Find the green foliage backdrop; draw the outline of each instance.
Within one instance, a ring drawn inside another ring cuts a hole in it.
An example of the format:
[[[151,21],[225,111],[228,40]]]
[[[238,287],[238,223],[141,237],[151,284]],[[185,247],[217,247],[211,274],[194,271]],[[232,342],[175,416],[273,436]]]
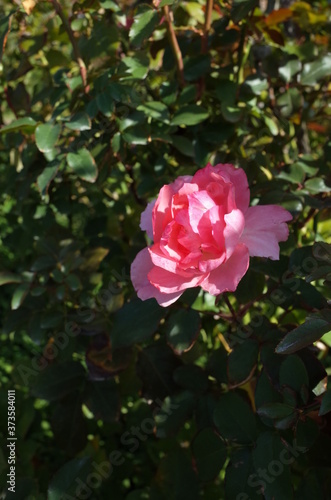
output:
[[[330,498],[331,486],[331,391],[325,393],[330,370],[331,316],[327,303],[331,279],[330,212],[330,141],[331,9],[327,0],[284,2],[248,0],[220,1],[114,1],[110,0],[18,1],[3,3],[0,24],[1,77],[0,182],[1,191],[0,226],[1,343],[0,366],[1,442],[7,438],[7,389],[16,389],[17,426],[16,492],[7,495],[14,500],[107,499],[273,500]],[[130,263],[147,242],[139,226],[141,212],[163,185],[205,166],[207,162],[234,164],[244,169],[249,179],[252,203],[279,204],[293,213],[289,240],[281,245],[280,262],[254,258],[236,292],[215,298],[194,289],[186,292],[176,304],[162,309],[153,299],[145,302],[138,300],[129,277]],[[8,451],[4,445],[0,454],[1,488],[7,491]]]

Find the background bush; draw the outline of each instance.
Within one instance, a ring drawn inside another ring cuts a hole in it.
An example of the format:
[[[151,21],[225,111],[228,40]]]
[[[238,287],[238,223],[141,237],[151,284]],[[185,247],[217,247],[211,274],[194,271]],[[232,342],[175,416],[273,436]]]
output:
[[[330,113],[331,35],[330,8],[328,1],[288,2],[241,0],[230,2],[157,0],[150,2],[99,0],[71,1],[7,2],[0,22],[1,76],[0,211],[1,355],[1,440],[7,442],[7,389],[16,389],[17,434],[16,493],[7,496],[13,499],[191,499],[330,499],[331,446],[330,425],[331,394],[327,390],[327,374],[330,370],[331,317],[327,302],[331,271],[330,222]],[[276,262],[255,258],[236,292],[215,298],[196,289],[186,291],[178,302],[164,310],[153,299],[146,302],[137,299],[129,277],[130,263],[147,242],[139,227],[140,213],[163,185],[208,163],[230,162],[244,169],[249,179],[252,203],[281,205],[293,213],[288,242],[281,244],[281,260]],[[0,456],[1,488],[6,491],[8,449],[4,446]]]

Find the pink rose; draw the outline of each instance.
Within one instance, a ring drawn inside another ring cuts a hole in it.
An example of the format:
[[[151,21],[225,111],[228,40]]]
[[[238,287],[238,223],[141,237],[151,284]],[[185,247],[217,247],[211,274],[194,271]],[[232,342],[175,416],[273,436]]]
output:
[[[131,280],[138,295],[143,301],[154,297],[162,307],[168,306],[179,298],[186,289],[199,286],[214,296],[226,291],[235,291],[239,282],[248,269],[250,256],[266,257],[275,260],[279,259],[279,242],[287,240],[289,231],[286,222],[292,219],[291,214],[280,206],[270,205],[249,207],[250,193],[245,171],[230,164],[219,164],[214,167],[208,164],[205,168],[198,170],[194,176],[181,176],[171,184],[163,186],[156,200],[150,203],[142,214],[140,226],[155,243],[139,252],[131,266]]]

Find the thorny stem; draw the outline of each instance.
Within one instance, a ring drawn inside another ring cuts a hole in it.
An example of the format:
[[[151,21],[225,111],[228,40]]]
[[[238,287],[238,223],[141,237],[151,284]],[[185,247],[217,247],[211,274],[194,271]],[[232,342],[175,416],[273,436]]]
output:
[[[87,72],[85,64],[80,53],[76,39],[68,21],[62,9],[62,7],[58,0],[51,0],[56,12],[60,18],[67,33],[69,37],[73,50],[75,59],[79,67],[81,77],[85,93],[87,94],[89,90],[89,87],[87,83]]]
[[[205,17],[205,21],[202,40],[202,53],[206,53],[208,49],[208,33],[210,29],[211,25],[213,8],[213,0],[207,0],[206,4]]]
[[[177,69],[179,80],[179,82],[182,87],[185,85],[184,74],[184,67],[183,62],[182,55],[177,39],[172,22],[171,14],[169,10],[169,6],[163,6],[163,10],[165,17],[170,44],[172,48],[173,52],[175,56]]]

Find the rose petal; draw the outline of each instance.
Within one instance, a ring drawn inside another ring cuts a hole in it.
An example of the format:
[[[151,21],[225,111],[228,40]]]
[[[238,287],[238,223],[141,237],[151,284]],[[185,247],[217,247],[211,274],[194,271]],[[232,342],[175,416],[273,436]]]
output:
[[[211,223],[212,231],[212,235],[219,251],[223,253],[225,251],[224,228],[225,230],[224,211],[223,207],[219,206],[215,206],[209,210],[208,215]]]
[[[153,228],[152,219],[153,209],[156,202],[156,200],[152,200],[154,201],[149,202],[145,210],[142,212],[140,222],[140,227],[144,232],[145,230],[147,234],[150,239],[153,239]]]
[[[154,266],[148,274],[149,281],[163,293],[176,293],[184,290],[190,288],[197,286],[202,282],[205,276],[204,274],[198,273],[198,271],[194,270],[191,271],[190,276],[186,277],[173,273],[159,267]]]
[[[226,251],[227,259],[231,256],[234,250],[237,245],[242,234],[245,226],[245,219],[243,214],[240,209],[235,209],[230,213],[225,215],[224,218],[225,223],[224,236]]]
[[[131,279],[138,296],[142,300],[146,300],[154,297],[161,306],[166,307],[174,302],[181,296],[182,292],[169,293],[165,294],[161,292],[150,283],[147,277],[153,266],[147,247],[138,253],[131,266]]]
[[[172,201],[172,197],[182,188],[185,183],[189,183],[193,177],[190,176],[181,176],[176,179],[172,184],[166,185],[162,187],[156,201],[153,211],[152,217],[154,240],[156,242],[158,242],[162,235],[162,233],[167,224],[172,220],[171,205]]]
[[[162,251],[159,244],[156,244],[149,248],[148,249],[149,253],[153,264],[156,266],[166,270],[172,273],[178,274],[178,275],[191,278],[191,272],[186,271],[181,268],[176,261],[167,257]]]
[[[234,187],[235,195],[235,199],[236,207],[240,209],[244,214],[249,206],[250,196],[250,192],[247,177],[243,169],[237,168],[230,164],[217,164],[214,168],[218,173],[226,178],[225,175],[227,175],[229,179],[232,183]]]
[[[292,220],[291,214],[282,207],[274,205],[267,205],[263,206],[255,206],[248,209],[245,215],[245,228],[240,240],[240,242],[245,244],[249,251],[250,256],[266,257],[275,260],[279,260],[279,247],[278,242],[287,240],[289,232],[286,222]]]
[[[249,253],[247,247],[240,243],[235,249],[230,258],[216,269],[212,271],[200,286],[214,296],[227,291],[235,291],[239,282],[246,272],[249,265]]]
[[[206,191],[199,191],[192,194],[188,196],[188,210],[190,225],[194,232],[199,233],[199,228],[200,222],[203,217],[208,210],[215,206],[215,202],[213,200]]]

